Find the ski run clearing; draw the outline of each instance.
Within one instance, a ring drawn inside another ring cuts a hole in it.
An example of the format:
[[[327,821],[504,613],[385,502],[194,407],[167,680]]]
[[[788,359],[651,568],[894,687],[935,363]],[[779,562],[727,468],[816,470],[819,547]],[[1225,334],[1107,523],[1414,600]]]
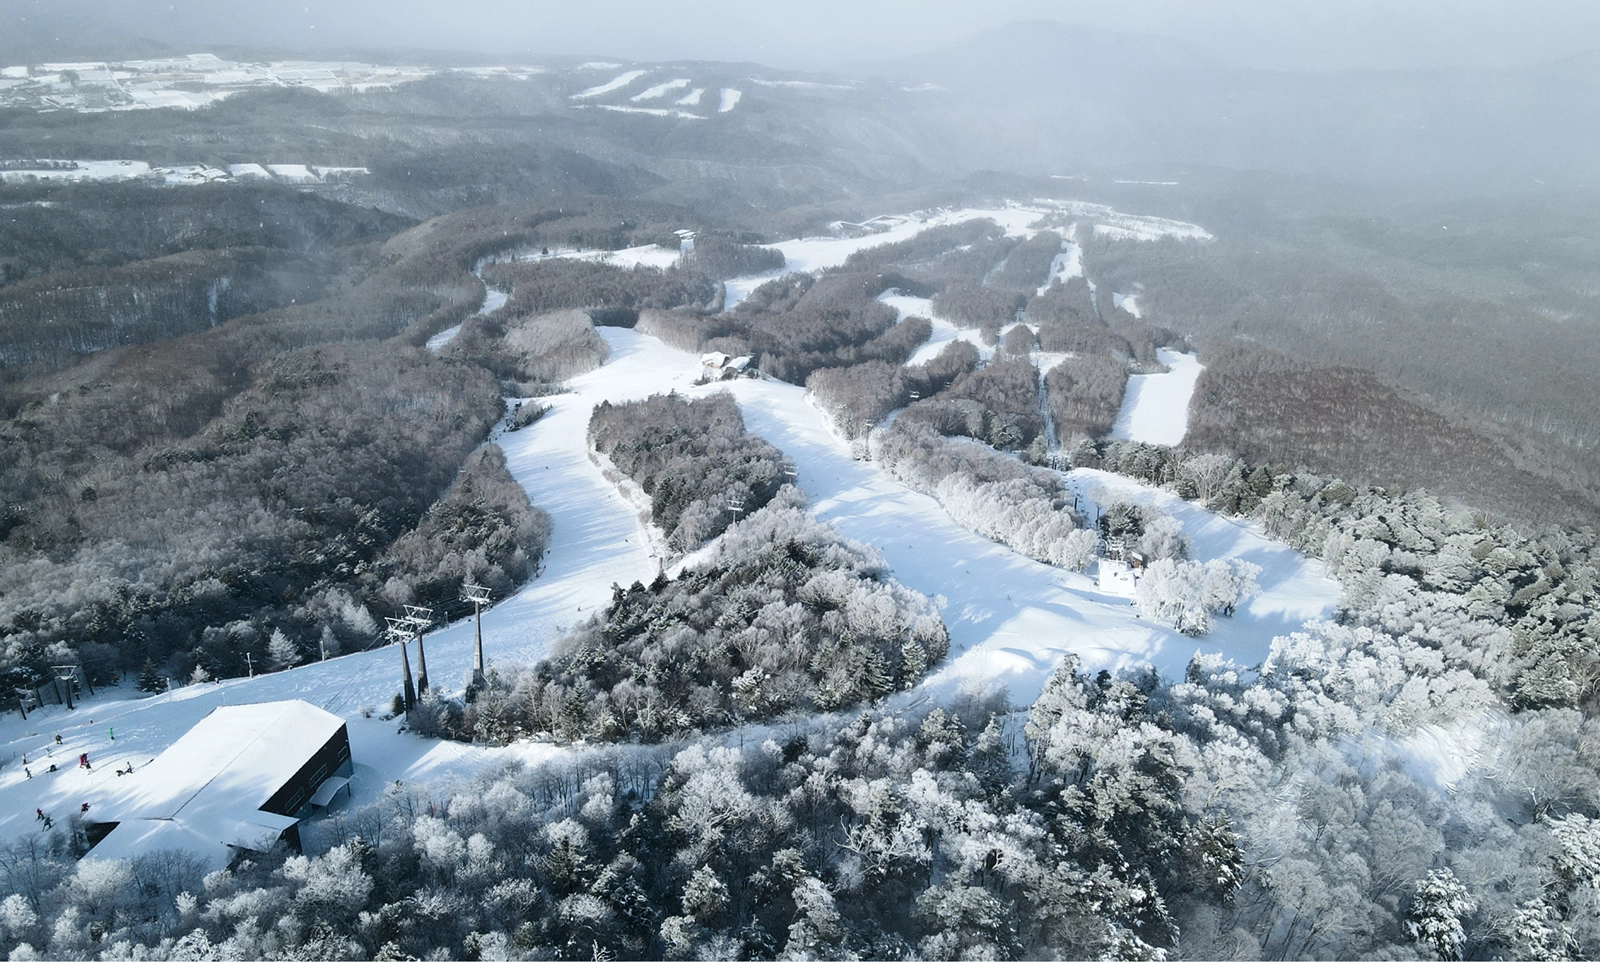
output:
[[[678,78],[651,87],[631,97],[630,100],[636,102],[661,98],[671,92],[688,87],[691,82],[689,78]]]
[[[1202,368],[1194,354],[1179,353],[1162,347],[1157,353],[1158,360],[1171,369],[1164,373],[1130,376],[1123,402],[1109,437],[1152,444],[1175,446],[1181,442],[1186,432],[1188,407]]]
[[[869,462],[857,461],[795,385],[757,377],[696,387],[700,359],[631,329],[601,328],[611,353],[602,368],[573,379],[566,393],[542,399],[552,410],[528,428],[491,437],[504,449],[511,472],[555,523],[540,575],[483,615],[484,645],[490,661],[536,661],[562,632],[610,602],[611,585],[645,581],[682,559],[664,558],[636,505],[606,479],[587,448],[586,428],[593,406],[674,391],[691,397],[729,389],[741,405],[748,427],[788,454],[817,517],[881,552],[899,581],[941,601],[952,642],[949,658],[913,690],[894,697],[896,703],[947,696],[966,688],[1004,685],[1018,704],[1030,703],[1067,652],[1077,653],[1089,670],[1151,663],[1168,676],[1180,674],[1195,650],[1220,651],[1245,666],[1260,663],[1274,637],[1334,612],[1339,592],[1320,564],[1266,538],[1261,532],[1123,477],[1076,470],[1066,480],[1084,498],[1121,498],[1153,503],[1182,523],[1199,559],[1237,557],[1261,566],[1261,594],[1198,640],[1138,617],[1127,599],[1100,593],[1092,576],[1041,564],[958,526],[934,498],[911,491]],[[141,769],[216,706],[300,698],[345,718],[356,768],[351,787],[355,804],[373,801],[394,782],[421,784],[442,795],[457,780],[512,761],[533,762],[578,749],[531,741],[498,748],[434,741],[399,732],[400,721],[383,717],[398,686],[399,652],[386,646],[262,676],[186,686],[154,697],[131,697],[131,681],[85,698],[73,713],[56,706],[0,720],[0,837],[35,833],[34,809],[61,815],[110,801],[118,790],[116,768],[129,762]],[[814,270],[841,262],[850,252],[971,216],[997,216],[1009,229],[1023,230],[1040,212],[1007,209],[904,219],[867,238],[801,240],[782,245],[794,268]],[[459,692],[470,667],[473,627],[464,619],[425,636],[429,682]],[[490,290],[483,311],[503,303],[503,294]],[[74,760],[87,751],[95,768],[80,770]]]
[[[718,109],[718,113],[726,113],[732,111],[740,101],[742,97],[742,91],[731,88],[723,88],[720,92],[720,101]]]
[[[588,88],[570,96],[570,100],[586,99],[604,95],[625,87],[646,74],[646,70],[631,70],[620,75],[606,83]]]

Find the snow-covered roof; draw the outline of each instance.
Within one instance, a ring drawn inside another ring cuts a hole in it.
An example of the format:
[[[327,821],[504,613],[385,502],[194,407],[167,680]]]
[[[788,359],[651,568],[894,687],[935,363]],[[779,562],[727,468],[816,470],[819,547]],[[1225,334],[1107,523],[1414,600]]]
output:
[[[216,708],[148,765],[119,780],[120,796],[96,807],[90,814],[91,822],[120,822],[90,853],[99,858],[125,858],[147,850],[149,846],[182,847],[225,865],[229,857],[228,846],[252,847],[268,836],[274,838],[297,820],[259,810],[346,724],[343,719],[301,700],[289,700]]]

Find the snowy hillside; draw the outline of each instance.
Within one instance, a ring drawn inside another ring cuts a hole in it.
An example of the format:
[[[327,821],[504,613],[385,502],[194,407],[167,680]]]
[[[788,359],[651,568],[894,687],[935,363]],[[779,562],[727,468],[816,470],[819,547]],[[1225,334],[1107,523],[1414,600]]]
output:
[[[897,580],[943,600],[953,647],[947,663],[904,698],[943,697],[965,687],[1003,684],[1020,704],[1032,700],[1068,651],[1090,666],[1114,668],[1151,662],[1168,675],[1179,673],[1196,650],[1217,651],[1245,665],[1261,661],[1273,637],[1331,613],[1339,593],[1320,566],[1238,524],[1117,476],[1078,471],[1068,479],[1087,499],[1100,490],[1155,503],[1178,519],[1202,558],[1238,557],[1262,566],[1261,595],[1199,642],[1138,617],[1125,598],[1100,593],[1092,578],[1035,562],[956,525],[936,500],[910,490],[870,463],[854,460],[849,445],[835,437],[799,387],[765,379],[738,379],[726,385],[742,405],[747,425],[791,457],[817,517],[882,551]],[[14,760],[0,774],[0,834],[33,832],[32,809],[60,812],[117,791],[116,765],[148,761],[215,705],[300,697],[349,720],[356,768],[355,800],[373,800],[387,783],[453,780],[505,758],[537,757],[554,749],[522,744],[501,750],[434,742],[395,732],[398,722],[379,720],[398,686],[398,654],[387,647],[260,677],[186,687],[152,698],[128,699],[126,686],[87,699],[76,712],[46,707],[25,721],[11,715],[0,721],[0,751]],[[666,562],[632,504],[603,476],[585,443],[585,425],[595,404],[640,399],[658,393],[706,394],[723,386],[696,386],[700,359],[633,330],[602,328],[611,355],[600,369],[572,380],[567,393],[545,399],[552,411],[527,429],[495,436],[515,477],[555,522],[542,574],[484,616],[485,649],[491,661],[535,661],[556,636],[609,601],[611,585],[650,580]],[[913,235],[931,226],[987,216],[1019,234],[1048,207],[941,212],[881,221],[882,231],[862,237],[801,239],[780,244],[792,269],[817,270],[840,263],[852,252]],[[432,684],[459,690],[470,667],[472,625],[462,621],[424,637]],[[620,264],[647,263],[671,252],[645,248],[602,255]],[[97,767],[45,774],[49,765],[88,751]],[[728,284],[732,303],[760,281],[752,277]],[[901,311],[926,308],[921,298],[884,297]],[[504,304],[504,292],[489,290],[482,311]],[[25,778],[20,760],[25,753],[36,778]],[[935,336],[957,336],[947,324]]]

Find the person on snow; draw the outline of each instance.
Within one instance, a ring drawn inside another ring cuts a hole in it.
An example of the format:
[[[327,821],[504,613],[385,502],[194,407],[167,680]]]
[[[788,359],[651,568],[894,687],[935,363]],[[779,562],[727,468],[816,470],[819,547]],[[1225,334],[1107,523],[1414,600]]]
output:
[[[36,820],[41,821],[45,819],[44,813],[42,812],[42,808],[36,808]]]
[[[33,777],[30,768],[25,767],[25,771],[26,777],[30,779]]]
[[[81,768],[88,770],[93,770],[89,760],[89,756],[87,752],[79,754],[79,764]]]

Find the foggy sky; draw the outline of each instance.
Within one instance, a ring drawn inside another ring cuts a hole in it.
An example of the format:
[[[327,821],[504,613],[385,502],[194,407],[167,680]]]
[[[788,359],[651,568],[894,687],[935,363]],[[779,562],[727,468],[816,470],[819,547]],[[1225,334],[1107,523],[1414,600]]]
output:
[[[1020,20],[1046,19],[1177,38],[1223,63],[1279,69],[1303,69],[1524,66],[1600,48],[1600,4],[1573,0],[1127,0],[804,0],[800,2],[721,0],[321,0],[0,0],[0,35],[7,30],[80,48],[82,44],[135,36],[196,52],[216,44],[320,53],[403,48],[484,53],[525,59],[560,54],[604,55],[643,60],[698,59],[755,61],[778,67],[826,69],[846,63],[909,55],[950,43],[982,30]]]

